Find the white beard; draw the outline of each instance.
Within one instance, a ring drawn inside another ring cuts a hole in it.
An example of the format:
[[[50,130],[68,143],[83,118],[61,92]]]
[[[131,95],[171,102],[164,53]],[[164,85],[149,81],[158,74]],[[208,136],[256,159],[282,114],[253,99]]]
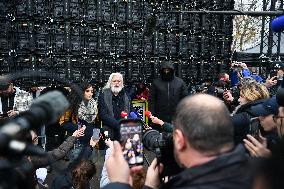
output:
[[[121,91],[123,87],[119,87],[111,86],[111,91],[116,94],[117,94]]]

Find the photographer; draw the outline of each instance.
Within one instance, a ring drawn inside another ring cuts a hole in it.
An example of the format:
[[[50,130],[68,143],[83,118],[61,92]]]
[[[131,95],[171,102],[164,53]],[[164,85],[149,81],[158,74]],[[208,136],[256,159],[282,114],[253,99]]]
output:
[[[159,165],[155,159],[148,169],[145,184],[147,188],[212,188],[210,189],[228,188],[245,189],[251,187],[251,179],[250,168],[248,158],[245,153],[245,149],[240,145],[234,148],[233,135],[233,128],[229,113],[223,102],[212,96],[201,94],[185,98],[178,104],[174,124],[173,138],[174,142],[174,151],[177,162],[186,169],[171,179],[166,183],[161,185],[159,177],[159,173],[164,165]],[[104,188],[131,188],[128,184],[129,180],[130,174],[140,167],[134,167],[130,170],[127,163],[123,158],[121,146],[115,141],[112,155],[111,155],[107,162],[107,167],[108,173],[111,183]]]
[[[241,62],[233,62],[231,65],[231,75],[230,73],[231,83],[232,87],[236,86],[239,82],[241,78],[248,77],[250,76],[250,72],[246,64]]]
[[[270,82],[268,82],[269,80],[266,81],[266,85],[269,89],[271,96],[275,95],[277,91],[280,86],[283,79],[284,70],[284,66],[282,62],[278,61],[276,61],[272,63],[272,67],[269,74],[272,81]]]

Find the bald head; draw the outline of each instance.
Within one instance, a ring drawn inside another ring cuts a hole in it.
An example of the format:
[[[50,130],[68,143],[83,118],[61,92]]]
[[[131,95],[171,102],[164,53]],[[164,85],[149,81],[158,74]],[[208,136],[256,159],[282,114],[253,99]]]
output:
[[[183,132],[191,146],[197,150],[205,152],[208,151],[217,151],[225,145],[233,142],[233,128],[232,123],[230,118],[230,114],[224,103],[217,98],[216,97],[204,94],[200,94],[185,98],[177,105],[176,113],[174,121],[174,125],[175,129],[179,129]]]

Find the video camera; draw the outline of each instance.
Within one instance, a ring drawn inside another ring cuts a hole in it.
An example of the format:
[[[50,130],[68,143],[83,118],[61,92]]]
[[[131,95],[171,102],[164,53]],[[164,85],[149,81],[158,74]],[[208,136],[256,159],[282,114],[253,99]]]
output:
[[[29,110],[24,112],[20,113],[20,115],[10,120],[6,123],[0,127],[0,188],[6,189],[15,188],[23,188],[23,183],[26,188],[34,188],[31,186],[26,186],[25,183],[31,180],[32,165],[25,156],[29,155],[44,156],[46,155],[45,151],[41,148],[37,146],[32,145],[29,141],[26,141],[26,133],[28,133],[30,129],[37,128],[43,125],[43,124],[47,125],[53,123],[57,121],[59,116],[63,114],[69,106],[69,102],[61,92],[57,91],[53,91],[39,97],[33,102]]]
[[[154,153],[155,153],[158,163],[162,163],[164,165],[164,169],[160,176],[162,177],[175,175],[182,171],[182,170],[175,160],[174,154],[173,137],[171,133],[160,133],[156,130],[154,130],[151,128],[149,129],[144,131],[142,140],[144,145],[146,149]]]

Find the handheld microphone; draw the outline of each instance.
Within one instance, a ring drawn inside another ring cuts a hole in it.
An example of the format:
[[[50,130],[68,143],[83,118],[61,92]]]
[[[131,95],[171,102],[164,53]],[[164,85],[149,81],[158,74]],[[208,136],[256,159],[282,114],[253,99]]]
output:
[[[128,114],[126,113],[128,112],[123,111],[121,112],[121,116],[123,119],[127,119]]]
[[[145,111],[145,116],[151,119],[152,115],[153,116],[151,112],[149,111]]]
[[[276,18],[272,20],[271,25],[271,27],[273,32],[282,32],[284,29],[284,15],[277,17]]]
[[[135,112],[130,112],[129,117],[133,119],[135,119],[139,118]]]

